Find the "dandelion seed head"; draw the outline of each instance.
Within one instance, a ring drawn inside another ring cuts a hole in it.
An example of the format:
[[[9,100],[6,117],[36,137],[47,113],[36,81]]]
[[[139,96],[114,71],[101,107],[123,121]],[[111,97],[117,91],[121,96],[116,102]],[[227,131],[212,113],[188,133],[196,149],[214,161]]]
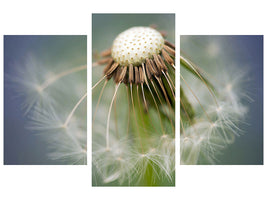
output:
[[[115,40],[111,49],[107,49],[101,53],[102,59],[95,63],[100,65],[105,64],[103,80],[101,89],[99,97],[96,104],[98,106],[93,126],[93,164],[98,177],[97,181],[101,180],[105,183],[114,182],[125,185],[130,184],[137,185],[147,180],[148,170],[152,180],[167,181],[173,185],[174,178],[175,160],[174,123],[175,86],[174,82],[175,58],[175,45],[163,39],[161,33],[151,28],[145,27],[133,27],[120,34]],[[110,89],[115,84],[109,80],[113,77],[116,86]],[[102,119],[107,118],[106,124]]]
[[[157,30],[147,27],[134,27],[125,31],[118,35],[113,44],[111,51],[112,56],[114,60],[122,66],[129,65],[129,64],[138,65],[145,62],[145,58],[152,58],[152,55],[156,54],[156,55],[160,53],[162,49],[164,44],[164,40],[161,34]]]

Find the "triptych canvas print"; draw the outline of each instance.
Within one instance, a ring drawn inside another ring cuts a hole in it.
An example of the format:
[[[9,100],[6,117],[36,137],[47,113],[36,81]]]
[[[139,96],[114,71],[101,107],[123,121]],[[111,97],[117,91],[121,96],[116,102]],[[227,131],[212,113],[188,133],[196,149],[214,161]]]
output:
[[[180,180],[175,175],[180,165],[230,165],[263,165],[263,35],[208,35],[180,35],[175,22],[175,14],[92,14],[91,37],[84,35],[4,35],[4,165],[91,165],[92,186],[174,186]],[[92,46],[86,46],[89,39]]]

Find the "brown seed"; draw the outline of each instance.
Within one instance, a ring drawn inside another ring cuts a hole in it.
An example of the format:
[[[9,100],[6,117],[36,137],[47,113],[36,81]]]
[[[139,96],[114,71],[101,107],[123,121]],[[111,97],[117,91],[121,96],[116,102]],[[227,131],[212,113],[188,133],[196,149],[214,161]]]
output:
[[[146,74],[149,80],[151,80],[152,76],[152,75],[149,69],[147,62],[146,61],[145,68]],[[147,61],[149,62],[149,60]],[[149,63],[149,64],[150,64],[151,63]]]
[[[162,54],[164,58],[168,64],[173,65],[174,63],[174,61],[164,49],[162,50]]]
[[[151,63],[150,59],[147,58],[146,61],[147,72],[148,70],[149,72],[152,76],[156,74],[157,72],[153,67]]]
[[[163,69],[163,67],[160,61],[159,60],[158,56],[155,54],[153,56],[154,58],[154,62],[155,60],[156,66],[158,71],[162,71]]]
[[[118,63],[113,63],[113,64],[106,73],[106,75],[110,75],[119,65]]]
[[[143,71],[142,66],[139,66],[139,71],[140,83],[142,83],[143,85],[145,78],[144,80],[144,75]]]
[[[126,68],[126,73],[122,81],[126,86],[128,83],[129,83],[127,73],[127,66],[125,66]]]
[[[106,66],[103,71],[103,72],[106,76],[108,70],[109,70],[113,63],[114,63],[113,59],[111,59]]]
[[[118,66],[116,69],[109,74],[106,74],[107,80],[110,80],[115,74],[118,69]]]
[[[118,79],[119,83],[120,81],[121,83],[126,76],[127,68],[127,66],[122,67],[124,68],[120,68],[122,69],[120,75]]]
[[[118,68],[114,73],[113,78],[115,83],[119,83],[120,81],[119,82],[120,75],[122,71],[122,67],[118,67]]]
[[[151,71],[152,67],[148,58],[147,57],[145,66],[146,68],[146,73],[149,80],[152,78],[153,72]]]
[[[161,56],[159,55],[158,54],[158,58],[164,71],[167,71],[167,68]]]
[[[133,66],[131,63],[129,66],[129,83],[133,83],[134,81],[134,75]]]
[[[135,75],[135,84],[140,84],[140,80],[138,67],[134,67]]]
[[[175,50],[175,45],[171,43],[166,40],[163,42],[168,46]]]
[[[166,45],[163,46],[165,50],[173,56],[175,56],[175,50]]]
[[[152,67],[156,73],[154,74],[158,77],[162,76],[161,75],[161,69],[160,71],[156,65],[155,61],[152,59],[150,59],[150,62]]]

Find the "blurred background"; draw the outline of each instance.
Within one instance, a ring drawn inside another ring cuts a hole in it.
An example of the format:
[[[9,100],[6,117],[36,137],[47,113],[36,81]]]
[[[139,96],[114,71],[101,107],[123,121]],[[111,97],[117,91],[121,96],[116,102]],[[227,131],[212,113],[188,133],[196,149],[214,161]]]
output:
[[[47,143],[43,141],[41,137],[31,132],[26,128],[28,121],[27,117],[21,107],[23,99],[19,98],[15,98],[16,94],[16,89],[12,86],[12,79],[17,75],[17,71],[23,69],[25,62],[32,56],[36,58],[39,63],[45,63],[44,67],[48,70],[53,69],[57,67],[59,70],[65,67],[82,65],[86,63],[87,41],[86,36],[47,36],[37,35],[33,36],[29,35],[6,35],[4,38],[4,114],[4,164],[8,165],[25,164],[29,165],[34,164],[55,164],[55,161],[49,160],[47,156],[48,150]]]

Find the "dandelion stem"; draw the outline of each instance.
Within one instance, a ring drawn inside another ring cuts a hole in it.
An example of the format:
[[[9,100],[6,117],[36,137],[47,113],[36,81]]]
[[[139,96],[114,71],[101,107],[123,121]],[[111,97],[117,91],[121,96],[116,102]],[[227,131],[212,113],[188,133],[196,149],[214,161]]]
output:
[[[175,101],[175,95],[171,84],[167,76],[163,70],[162,72],[164,75],[168,83],[171,90],[172,94],[174,98]]]
[[[166,101],[170,111],[174,116],[174,111],[171,106],[169,99],[163,85],[162,79],[161,79],[157,77],[156,78],[158,82],[159,83],[164,95]],[[171,133],[174,133],[175,132],[173,124],[171,119],[170,118],[168,114],[167,115],[170,121],[173,132]]]
[[[162,101],[159,95],[158,91],[155,86],[154,83],[154,81],[152,79],[150,80],[154,89],[159,100],[161,104],[162,105],[163,105]]]
[[[92,90],[100,83],[103,81],[106,76],[105,74],[92,88]]]
[[[141,140],[139,127],[137,121],[136,112],[135,111],[133,98],[132,89],[132,83],[130,83],[130,86],[131,98],[133,109],[135,119],[137,130],[138,128],[138,135],[141,148],[142,154],[144,152],[142,142]]]
[[[157,111],[160,121],[162,131],[163,135],[165,135],[165,131],[164,131],[162,122],[161,117],[159,112],[159,108],[158,107],[154,96],[151,89],[150,88],[147,78],[146,74],[145,73],[145,68],[143,62],[142,65],[144,75],[144,79],[147,86],[150,92],[156,107]],[[152,81],[152,80],[151,78],[151,82],[153,86],[154,87],[155,87]],[[161,102],[161,101],[159,98],[160,102]],[[156,92],[157,94],[157,91]]]
[[[162,101],[156,88],[152,79],[150,80],[154,89],[159,100],[161,105],[162,105],[164,110],[166,111],[164,106],[163,105]],[[171,124],[171,125],[173,132],[173,136],[175,131],[174,128],[173,123],[169,115],[167,115],[168,118]]]
[[[151,124],[155,132],[157,132],[156,128],[155,127],[153,122],[152,121],[148,112],[148,108],[146,103],[145,107],[147,114],[149,121],[150,119],[150,124]],[[142,113],[140,100],[139,95],[138,97],[138,101],[140,113]],[[143,88],[143,84],[141,84],[142,90],[143,100],[144,98],[145,104],[146,102]],[[143,127],[145,127],[143,115],[141,114],[142,121],[143,125]],[[138,86],[137,85],[137,89],[138,91]],[[138,92],[137,93],[138,96]]]
[[[127,99],[128,103],[128,111],[127,118],[128,116],[127,129],[127,137],[129,135],[129,131],[130,121],[130,101],[128,87],[126,84]]]
[[[69,115],[68,116],[63,126],[66,127],[67,127],[74,113],[83,100],[87,97],[87,91],[82,97],[76,104],[73,108]]]
[[[93,117],[92,126],[93,126],[96,114],[100,101],[101,100],[104,89],[108,81],[106,80],[101,90],[97,103],[95,111],[93,115]]]
[[[114,112],[115,126],[115,130],[117,138],[119,139],[118,127],[117,120],[117,111],[116,106],[117,108],[116,103],[117,98],[115,95],[114,104]]]
[[[185,64],[191,68],[197,75],[201,80],[207,88],[209,91],[217,107],[219,107],[218,102],[217,104],[217,100],[214,93],[210,87],[201,75],[196,69],[195,64],[193,64],[193,63],[182,56],[180,56],[180,58],[181,62]]]
[[[168,97],[164,87],[161,79],[157,77],[156,78],[156,79],[158,82],[161,88],[164,95],[166,101],[170,109],[171,110],[172,110],[171,107],[171,105]]]
[[[196,133],[197,133],[196,129],[191,119],[190,118],[190,117],[187,111],[186,110],[185,106],[181,98],[180,99],[180,104],[181,104],[184,111],[186,115],[186,117],[187,117],[190,124],[193,128]]]
[[[180,75],[180,76],[185,83],[186,85],[189,89],[193,95],[195,99],[196,99],[200,106],[207,118],[210,122],[211,123],[213,123],[211,119],[205,110],[203,106],[200,102],[200,101],[196,95],[188,84],[186,80],[185,80],[181,74]]]
[[[143,83],[141,83],[141,86],[143,99],[145,106],[146,112],[148,112],[148,108],[147,103],[145,97],[143,85]]]
[[[170,81],[175,91],[175,86],[168,72],[166,72],[166,74]]]
[[[45,89],[50,85],[58,80],[63,77],[76,72],[87,69],[87,66],[85,65],[81,65],[83,66],[76,67],[62,72],[48,79],[39,86],[38,89],[39,91],[43,91]]]
[[[161,128],[163,133],[161,134],[165,135],[165,132],[163,126],[162,121],[159,110],[157,103],[153,94],[151,90],[149,85],[147,84],[149,83],[146,83],[150,92],[156,107],[158,115],[160,120]]]
[[[107,123],[106,132],[106,149],[108,150],[110,149],[109,140],[109,131],[110,117],[112,106],[117,93],[118,89],[120,85],[120,84],[119,82],[116,86],[114,94],[109,108]]]
[[[143,113],[142,112],[140,100],[139,93],[139,88],[137,84],[137,91],[136,89],[137,95],[137,97],[139,109],[140,113]],[[143,115],[141,114],[140,117],[141,115],[141,119],[143,126],[144,127],[145,127]]]

